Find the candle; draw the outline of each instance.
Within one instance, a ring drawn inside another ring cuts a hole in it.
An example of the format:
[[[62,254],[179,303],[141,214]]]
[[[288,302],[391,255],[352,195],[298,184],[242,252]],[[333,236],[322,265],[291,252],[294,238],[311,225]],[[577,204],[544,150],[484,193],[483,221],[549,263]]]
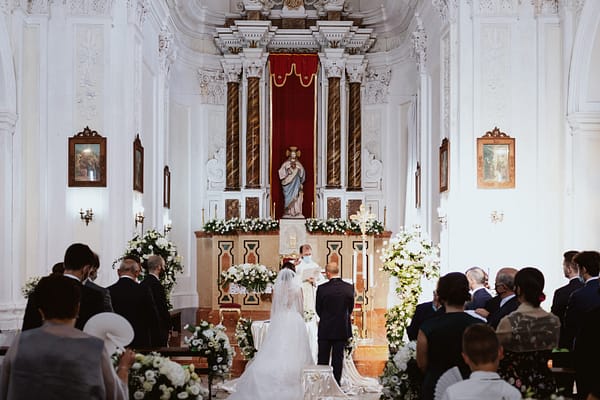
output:
[[[356,284],[357,278],[357,252],[355,251],[353,251],[353,264],[352,262],[353,268],[353,272],[352,279],[355,284]]]
[[[363,281],[366,281],[367,277],[367,261],[366,246],[364,241],[363,240],[362,253],[362,275]]]
[[[311,202],[311,218],[313,218],[314,220],[315,216],[314,202]]]
[[[384,206],[384,213],[383,224],[385,230],[386,227],[386,218],[387,208],[388,207]]]
[[[204,227],[205,223],[205,209],[203,208],[201,210],[202,224]]]
[[[373,287],[375,282],[374,281],[374,261],[373,254],[370,254],[369,257],[369,274],[368,279],[369,287]]]
[[[214,219],[218,218],[217,217],[217,206],[215,203],[214,210]]]

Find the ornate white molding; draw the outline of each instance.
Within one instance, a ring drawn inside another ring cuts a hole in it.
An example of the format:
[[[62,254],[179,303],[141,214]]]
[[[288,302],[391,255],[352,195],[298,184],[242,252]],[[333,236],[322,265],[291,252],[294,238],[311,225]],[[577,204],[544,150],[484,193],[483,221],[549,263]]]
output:
[[[208,160],[206,164],[207,176],[207,181],[208,189],[221,189],[225,187],[226,169],[226,152],[224,147],[220,147],[215,153],[212,158]]]
[[[451,86],[451,57],[450,34],[446,33],[442,38],[442,72],[442,97],[443,105],[442,105],[444,134],[449,136],[450,130],[450,118]]]
[[[587,134],[600,135],[600,112],[575,112],[577,113],[572,113],[567,116],[567,120],[569,124],[571,131],[571,135],[574,136],[583,134]]]
[[[423,22],[420,17],[418,13],[415,13],[415,17],[417,25],[416,29],[412,34],[412,40],[414,53],[416,60],[417,66],[419,73],[426,73],[427,53],[427,34],[424,27]]]
[[[230,82],[239,83],[240,81],[242,69],[242,61],[238,58],[226,58],[220,61],[223,67],[225,79],[228,84]]]
[[[522,0],[478,0],[478,7],[474,10],[476,15],[487,16],[506,16],[517,15],[518,11],[518,7]]]
[[[11,136],[15,134],[15,128],[18,118],[17,114],[10,112],[0,112],[0,133],[4,132],[8,132]]]
[[[29,14],[38,14],[47,15],[49,14],[50,6],[53,0],[13,0],[12,10],[20,7],[25,12]],[[10,3],[10,0],[7,1]]]
[[[391,69],[389,67],[385,70],[367,69],[366,74],[365,93],[364,100],[365,104],[383,104],[388,102],[389,86],[391,78]]]
[[[381,160],[376,159],[376,155],[370,152],[367,148],[362,148],[362,162],[361,164],[363,172],[363,180],[365,184],[374,183],[379,183],[383,176],[383,164]]]
[[[67,13],[70,15],[99,16],[110,16],[114,2],[114,0],[64,0],[67,8]]]
[[[174,34],[169,31],[167,27],[163,27],[159,33],[158,42],[158,48],[159,58],[161,69],[165,74],[168,78],[170,71],[171,67],[175,61],[176,57],[176,50],[174,42]]]
[[[534,7],[535,13],[537,16],[552,15],[557,15],[559,6],[558,0],[531,0]]]
[[[104,80],[103,71],[103,28],[99,25],[78,25],[76,28],[76,54],[75,99],[77,106],[77,120],[79,125],[86,125],[99,126],[98,113],[101,106],[101,92]]]
[[[501,126],[510,126],[510,56],[511,52],[510,35],[510,26],[506,24],[489,23],[491,24],[482,24],[481,35],[481,80],[482,84],[481,99],[481,108],[482,122],[485,124],[495,124]]]
[[[149,9],[149,0],[127,0],[128,18],[128,22],[132,23],[141,28]]]
[[[201,100],[202,104],[210,104],[221,105],[226,103],[226,88],[224,74],[218,71],[198,69],[197,73],[200,91]]]
[[[432,0],[433,7],[437,9],[443,22],[446,23],[450,22],[451,23],[455,23],[456,19],[458,7],[458,0]]]

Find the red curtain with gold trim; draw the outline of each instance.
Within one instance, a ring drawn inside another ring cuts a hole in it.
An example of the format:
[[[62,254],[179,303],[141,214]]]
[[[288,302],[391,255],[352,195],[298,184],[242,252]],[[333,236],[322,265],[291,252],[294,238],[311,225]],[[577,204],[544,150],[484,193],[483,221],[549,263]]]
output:
[[[306,177],[303,188],[304,198],[302,210],[305,217],[310,219],[312,212],[311,207],[315,200],[316,122],[316,114],[317,96],[316,85],[319,60],[317,54],[270,54],[269,63],[271,90],[271,188],[272,202],[276,203],[275,212],[275,218],[281,218],[284,210],[284,200],[277,170],[286,159],[286,150],[291,146],[296,146],[302,152],[299,160],[306,170]]]

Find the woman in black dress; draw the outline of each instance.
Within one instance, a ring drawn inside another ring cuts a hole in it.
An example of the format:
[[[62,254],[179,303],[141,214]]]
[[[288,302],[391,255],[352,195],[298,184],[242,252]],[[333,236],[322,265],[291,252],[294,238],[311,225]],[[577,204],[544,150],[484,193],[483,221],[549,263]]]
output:
[[[480,320],[464,312],[464,304],[471,299],[468,280],[463,273],[454,272],[441,277],[438,283],[437,291],[440,301],[445,307],[446,313],[429,319],[422,324],[418,334],[416,356],[418,366],[425,373],[422,389],[421,400],[433,400],[435,387],[440,376],[448,369],[458,366],[464,378],[468,377],[470,370],[462,358],[462,336],[464,331],[469,325],[482,322]]]

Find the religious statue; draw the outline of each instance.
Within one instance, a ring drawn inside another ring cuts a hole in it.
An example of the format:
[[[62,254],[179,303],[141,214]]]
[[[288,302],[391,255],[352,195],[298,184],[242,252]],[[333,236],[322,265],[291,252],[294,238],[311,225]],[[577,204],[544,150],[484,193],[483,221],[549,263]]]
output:
[[[303,218],[302,210],[303,196],[303,184],[305,180],[305,170],[301,163],[297,160],[301,153],[296,146],[291,146],[286,152],[287,160],[283,162],[278,172],[281,181],[284,198],[284,213],[283,217]]]
[[[304,1],[302,0],[284,0],[284,5],[288,7],[287,8],[291,9],[295,9],[299,8],[304,5]]]

